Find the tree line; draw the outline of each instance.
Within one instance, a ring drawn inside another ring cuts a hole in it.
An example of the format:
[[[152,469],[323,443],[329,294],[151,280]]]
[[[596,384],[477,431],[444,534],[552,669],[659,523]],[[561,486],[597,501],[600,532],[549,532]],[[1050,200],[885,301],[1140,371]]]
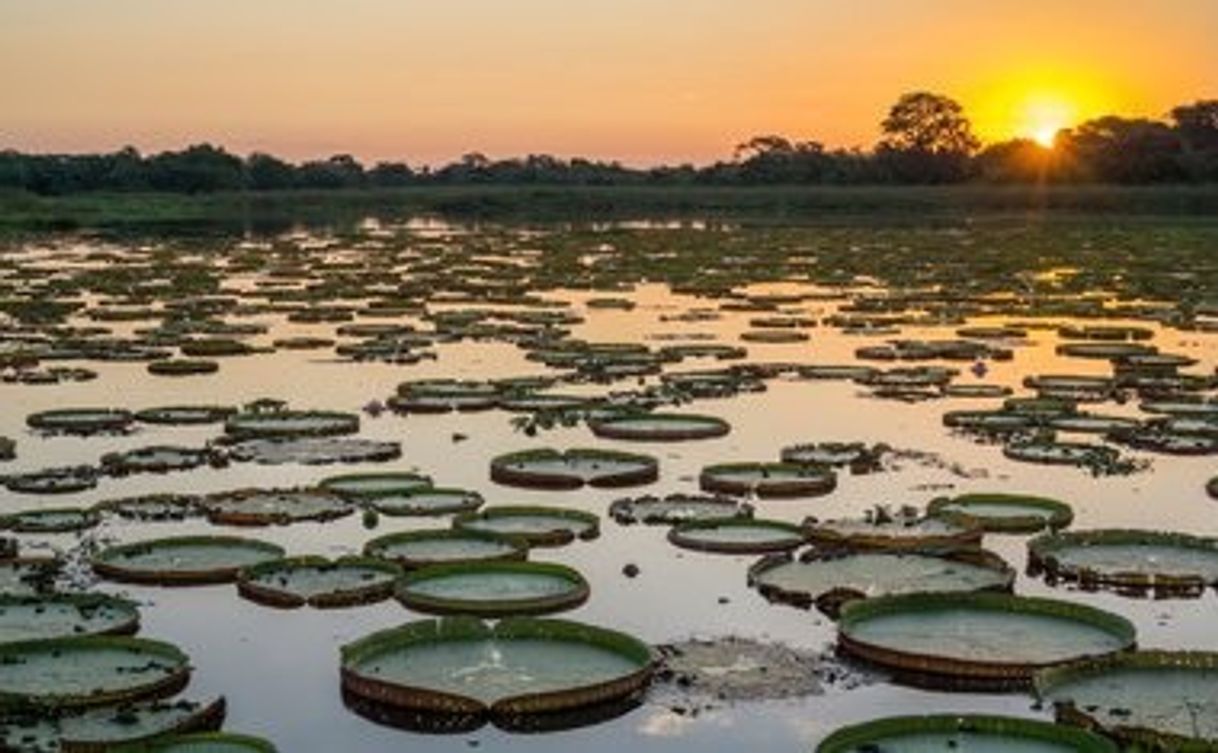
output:
[[[348,154],[296,164],[259,152],[244,158],[207,143],[145,156],[131,146],[110,154],[60,155],[0,151],[0,186],[48,196],[92,191],[201,193],[215,191],[378,188],[454,184],[652,185],[877,184],[945,184],[972,181],[998,183],[1115,183],[1130,184],[1218,182],[1218,100],[1204,100],[1174,108],[1166,120],[1105,116],[1059,132],[1052,149],[1022,138],[982,146],[960,104],[948,97],[926,91],[901,95],[881,124],[882,138],[873,149],[828,149],[821,142],[792,140],[778,135],[759,136],[737,146],[731,158],[706,166],[686,165],[633,168],[614,162],[540,155],[495,161],[477,152],[435,169],[389,161],[366,166]]]

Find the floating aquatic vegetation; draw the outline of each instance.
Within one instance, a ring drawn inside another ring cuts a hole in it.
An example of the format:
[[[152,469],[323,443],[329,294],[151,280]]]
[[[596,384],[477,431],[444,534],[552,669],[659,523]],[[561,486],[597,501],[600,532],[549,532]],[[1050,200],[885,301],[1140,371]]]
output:
[[[520,540],[528,546],[563,546],[577,539],[588,541],[599,537],[599,518],[594,514],[574,509],[543,506],[493,506],[474,512],[460,514],[454,518],[453,525],[457,530],[490,533]]]
[[[52,495],[76,493],[94,488],[98,481],[98,469],[91,466],[74,466],[72,467],[48,468],[30,472],[10,475],[2,477],[3,484],[9,491],[27,494],[47,494]]]
[[[165,406],[143,409],[135,413],[136,420],[143,423],[158,425],[202,425],[222,422],[235,413],[237,409],[227,406],[191,405],[181,405],[179,406]]]
[[[1037,674],[1035,688],[1039,698],[1052,702],[1059,722],[1099,731],[1132,748],[1175,750],[1211,750],[1218,746],[1218,654],[1198,652],[1137,651],[1108,657],[1097,658],[1046,670]]]
[[[210,448],[196,448],[162,445],[157,445],[111,453],[102,456],[100,460],[101,470],[105,473],[116,476],[145,472],[154,473],[164,473],[176,471],[186,471],[206,465],[220,466],[224,463],[225,457]]]
[[[392,411],[410,413],[444,413],[452,411],[468,411],[485,410],[495,407],[500,395],[500,388],[491,383],[441,379],[406,382],[399,385],[397,393],[385,402]]]
[[[294,411],[284,409],[280,410],[247,410],[229,417],[225,422],[225,433],[238,439],[256,439],[302,437],[322,437],[358,433],[360,426],[359,415],[332,411]]]
[[[831,617],[836,617],[845,603],[858,599],[923,592],[1011,591],[1016,575],[1014,569],[996,554],[980,549],[966,549],[943,553],[866,551],[815,547],[799,555],[785,554],[766,556],[749,569],[749,583],[768,599],[805,608],[814,605]]]
[[[100,521],[100,515],[92,509],[66,507],[62,508],[41,508],[21,511],[0,517],[0,528],[20,533],[48,533],[80,531],[96,526]]]
[[[284,525],[307,521],[323,522],[343,517],[352,513],[355,508],[344,498],[326,489],[247,489],[211,494],[203,497],[200,503],[212,523],[227,525],[251,526]]]
[[[277,753],[277,748],[268,740],[254,736],[223,732],[207,732],[178,735],[153,741],[147,745],[146,753],[196,753],[200,751],[216,751],[220,753]]]
[[[97,378],[97,372],[90,369],[78,367],[48,367],[46,368],[22,369],[10,373],[6,372],[0,381],[11,384],[34,385],[52,385],[64,383],[83,382],[91,381]]]
[[[704,467],[699,476],[699,484],[702,491],[742,496],[755,496],[763,498],[812,497],[828,494],[836,488],[836,474],[828,467],[791,463],[748,462],[718,464]]]
[[[1016,689],[1029,687],[1035,671],[1081,659],[1105,656],[1132,648],[1135,640],[1134,626],[1122,616],[1077,604],[1047,599],[981,593],[963,594],[923,593],[863,600],[847,604],[842,611],[838,633],[838,648],[850,655],[889,669],[909,683],[956,689],[982,688]]]
[[[395,596],[407,607],[420,612],[443,615],[460,614],[482,617],[549,614],[575,608],[587,600],[590,594],[589,584],[577,570],[559,564],[500,560],[428,566],[411,572],[398,583]]]
[[[960,521],[924,516],[916,509],[903,509],[894,513],[880,504],[860,518],[821,521],[810,517],[803,522],[810,540],[824,546],[895,551],[947,550],[979,546],[983,535],[983,529]]]
[[[378,602],[390,598],[393,594],[395,584],[402,572],[398,566],[381,559],[361,557],[345,557],[333,561],[318,556],[303,556],[262,562],[243,568],[237,575],[237,586],[239,593],[250,600],[276,607],[293,608],[307,605],[319,608],[338,608]]]
[[[1038,532],[1045,529],[1056,530],[1069,526],[1073,519],[1073,512],[1069,505],[1055,499],[1019,494],[997,493],[971,493],[952,498],[942,497],[934,500],[927,506],[927,515],[944,519],[972,528],[979,528],[987,532],[1022,533]]]
[[[64,708],[102,705],[143,698],[167,696],[181,689],[188,681],[190,670],[188,657],[172,644],[140,638],[108,636],[89,636],[26,641],[0,644],[0,706],[42,705]]]
[[[523,560],[527,556],[528,544],[521,538],[469,530],[440,529],[436,530],[417,530],[393,533],[373,539],[364,545],[364,555],[395,562],[406,568],[417,568],[441,564],[505,560]]]
[[[92,568],[100,576],[114,581],[168,585],[186,585],[233,582],[242,568],[284,557],[284,550],[275,545],[250,539],[224,536],[183,536],[148,540],[115,546],[102,550],[91,559]]]
[[[838,729],[818,744],[817,753],[858,753],[877,750],[897,752],[928,749],[1002,750],[1011,751],[1053,750],[1062,753],[1117,753],[1118,749],[1110,740],[1085,730],[1067,728],[1037,720],[972,714],[950,714],[930,716],[889,717]]]
[[[0,747],[26,753],[67,753],[117,749],[148,751],[154,742],[167,736],[200,730],[215,730],[221,725],[226,711],[224,698],[219,697],[205,702],[186,699],[127,702],[116,705],[73,710],[43,708],[6,717],[0,724]]]
[[[803,530],[797,525],[775,520],[730,518],[694,521],[677,524],[669,530],[668,537],[670,542],[682,548],[708,552],[728,554],[755,554],[790,551],[806,543],[807,537]]]
[[[147,370],[150,374],[158,376],[178,377],[208,375],[216,373],[220,370],[220,364],[216,361],[195,358],[189,359],[177,359],[155,360],[147,364]]]
[[[596,437],[636,441],[679,441],[715,438],[727,435],[731,429],[729,423],[718,417],[690,414],[664,413],[627,414],[589,421],[588,426]]]
[[[134,415],[127,410],[102,408],[72,408],[43,411],[28,415],[25,421],[29,427],[38,431],[50,434],[65,434],[86,435],[124,432],[131,426],[135,419]]]
[[[638,454],[596,449],[571,449],[562,451],[544,448],[510,453],[493,458],[491,462],[491,478],[498,483],[531,488],[556,489],[575,489],[586,485],[596,487],[619,487],[651,483],[658,479],[658,462],[652,457]]]
[[[319,465],[339,463],[355,463],[388,462],[401,457],[401,446],[399,442],[343,437],[308,437],[263,438],[240,441],[227,447],[227,457],[236,462],[252,462],[265,465],[275,465],[293,463],[308,465]]]
[[[139,626],[139,613],[135,604],[120,598],[101,594],[51,594],[32,596],[0,594],[0,644],[13,642],[90,635],[118,635],[135,633]]]
[[[1105,529],[1052,534],[1033,539],[1028,545],[1030,574],[1043,574],[1052,582],[1063,580],[1077,582],[1086,587],[1111,587],[1126,593],[1166,595],[1199,595],[1208,586],[1218,586],[1218,539],[1201,537],[1180,533],[1134,530]]]
[[[419,713],[471,717],[475,727],[488,719],[505,726],[517,726],[517,717],[550,714],[601,704],[637,695],[650,683],[654,661],[650,648],[631,636],[582,623],[513,617],[491,626],[469,617],[413,622],[368,636],[342,647],[342,681],[344,691],[355,699]],[[354,710],[366,713],[367,705],[357,703]]]
[[[430,488],[433,482],[429,477],[410,472],[380,472],[368,473],[344,474],[325,478],[317,485],[321,488],[354,500],[360,501],[383,496],[393,496]]]
[[[661,497],[651,495],[615,500],[610,506],[608,514],[621,524],[643,523],[650,525],[669,525],[697,520],[743,518],[752,518],[753,507],[729,496],[689,495],[677,493]]]
[[[11,438],[0,436],[0,462],[13,460],[16,456],[16,442]]]
[[[481,507],[484,501],[481,495],[475,492],[461,489],[425,487],[401,492],[375,495],[367,499],[366,503],[373,509],[380,513],[391,516],[445,515],[446,514],[472,512]]]
[[[200,503],[200,498],[192,495],[170,494],[152,494],[106,500],[97,504],[93,510],[103,514],[112,513],[127,519],[146,521],[176,521],[204,515]]]

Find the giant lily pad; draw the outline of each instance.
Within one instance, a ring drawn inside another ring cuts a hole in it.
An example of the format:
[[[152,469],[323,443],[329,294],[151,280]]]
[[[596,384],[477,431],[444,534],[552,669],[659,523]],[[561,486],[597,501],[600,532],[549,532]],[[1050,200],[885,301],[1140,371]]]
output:
[[[438,515],[476,511],[484,502],[480,494],[462,489],[436,488],[427,487],[396,494],[377,495],[369,499],[368,504],[380,513],[392,516],[419,515]]]
[[[913,552],[876,552],[811,549],[798,558],[788,555],[775,555],[764,558],[749,570],[749,580],[766,598],[803,607],[815,604],[831,616],[835,616],[844,602],[860,598],[927,592],[1010,591],[1015,578],[1015,570],[997,555],[983,550],[964,550],[942,555]]]
[[[246,598],[272,606],[289,608],[307,605],[321,608],[340,607],[378,602],[390,597],[401,570],[398,566],[380,559],[351,557],[330,561],[323,557],[305,556],[263,562],[242,569],[237,576],[238,591]]]
[[[135,633],[139,625],[139,614],[135,605],[125,600],[101,594],[49,594],[42,596],[22,596],[0,595],[0,643],[75,636]]]
[[[71,494],[92,489],[97,485],[98,475],[95,468],[88,466],[73,466],[69,467],[50,468],[7,476],[3,480],[5,487],[10,491],[27,494]]]
[[[28,753],[86,753],[105,750],[137,750],[145,753],[152,742],[168,735],[199,730],[217,729],[222,722],[225,712],[225,700],[220,697],[203,702],[184,699],[129,702],[113,706],[66,710],[41,709],[7,718],[0,727],[0,748]]]
[[[587,600],[590,590],[587,582],[575,569],[551,563],[500,561],[428,566],[408,574],[397,587],[396,596],[406,606],[417,611],[435,614],[461,614],[484,617],[546,614],[574,608]]]
[[[500,389],[492,383],[439,379],[402,383],[398,388],[398,394],[390,398],[386,403],[392,410],[400,412],[441,413],[452,411],[465,411],[484,410],[494,407],[500,395]]]
[[[1107,655],[1133,647],[1135,636],[1133,625],[1123,617],[1079,604],[1046,599],[980,593],[966,594],[921,593],[851,602],[842,611],[837,643],[844,652],[894,671],[915,684],[954,687],[1022,688],[1029,685],[1034,671],[1076,660]]]
[[[1218,654],[1198,652],[1138,651],[1046,670],[1036,675],[1036,690],[1040,697],[1053,703],[1059,721],[1098,730],[1115,738],[1132,749],[1175,750],[1213,750],[1218,748]]]
[[[730,554],[749,554],[788,551],[796,548],[807,542],[806,536],[803,530],[798,526],[780,521],[756,519],[713,519],[679,524],[671,528],[668,534],[668,540],[679,547],[701,551]]]
[[[804,524],[811,540],[828,546],[883,550],[899,550],[952,549],[978,546],[983,536],[983,529],[963,523],[940,518],[922,517],[913,512],[889,514],[881,507],[873,514],[860,518],[819,521],[810,517]]]
[[[322,489],[295,489],[285,490],[263,489],[249,489],[207,495],[201,503],[210,521],[217,524],[247,526],[284,525],[304,521],[326,521],[343,517],[353,512],[354,508],[343,498],[336,494]]]
[[[103,514],[112,513],[126,519],[146,521],[173,521],[202,516],[203,512],[199,504],[201,498],[191,495],[169,494],[152,494],[106,500],[95,505],[94,510]]]
[[[492,626],[467,617],[415,622],[373,634],[342,648],[342,679],[344,691],[358,698],[421,713],[458,714],[501,721],[524,715],[556,713],[635,695],[647,686],[652,674],[652,654],[648,646],[625,634],[574,622],[520,618],[504,620]]]
[[[1056,530],[1068,526],[1073,519],[1073,512],[1069,506],[1057,500],[1027,495],[992,493],[974,493],[951,498],[944,497],[933,500],[928,506],[927,511],[930,516],[945,519],[966,526],[994,532],[1034,532],[1046,529]]]
[[[211,732],[180,735],[154,741],[145,747],[129,751],[129,753],[277,753],[277,748],[268,740],[254,736],[223,732]]]
[[[16,532],[27,533],[46,533],[79,531],[94,527],[100,522],[100,516],[93,510],[85,508],[43,508],[22,511],[0,518],[0,523],[3,527]]]
[[[115,546],[101,551],[92,559],[92,568],[101,576],[111,580],[168,585],[180,585],[229,582],[234,580],[241,568],[284,557],[284,550],[272,544],[238,537],[184,536],[157,539]]]
[[[599,536],[599,519],[595,514],[573,509],[543,506],[494,506],[477,512],[458,515],[453,522],[454,527],[459,530],[496,534],[521,540],[529,546],[562,546],[577,539],[590,540]]]
[[[240,413],[228,418],[225,423],[226,434],[243,439],[324,436],[351,434],[359,431],[360,425],[359,415],[332,411],[301,411],[278,410]]]
[[[87,435],[101,433],[121,432],[129,428],[136,418],[128,410],[103,408],[73,408],[51,410],[30,414],[25,421],[30,428],[46,433]]]
[[[325,478],[319,483],[319,487],[346,497],[359,500],[407,493],[431,487],[432,481],[428,477],[408,472],[385,472],[377,473],[346,474]]]
[[[356,463],[387,462],[401,457],[401,445],[397,442],[345,437],[295,437],[291,438],[263,438],[246,440],[230,446],[228,452],[230,459],[240,462],[253,462],[265,465],[275,465],[293,463],[309,465],[320,465],[338,463]]]
[[[699,495],[672,494],[664,497],[648,496],[615,500],[610,506],[609,513],[618,523],[673,524],[697,520],[732,518],[751,518],[754,508],[731,497]]]
[[[665,413],[643,413],[616,416],[589,422],[589,427],[596,436],[604,438],[638,441],[677,441],[715,438],[729,434],[730,425],[722,419],[716,417],[691,414]]]
[[[142,423],[161,425],[203,425],[222,422],[237,411],[233,408],[226,406],[192,405],[175,406],[150,407],[136,412],[135,418]]]
[[[376,538],[366,543],[364,547],[365,555],[396,562],[404,567],[413,568],[453,563],[524,559],[527,554],[527,544],[520,539],[469,530],[440,529],[436,530],[419,530],[394,533]]]
[[[0,707],[37,704],[61,707],[94,706],[147,697],[160,697],[177,691],[187,682],[190,671],[189,660],[180,650],[168,643],[128,637],[90,636],[16,642],[0,645]]]
[[[618,487],[650,483],[658,479],[658,462],[653,458],[645,455],[592,449],[573,449],[562,452],[551,449],[536,449],[500,455],[491,461],[491,478],[498,483],[531,488],[560,489],[575,489],[587,485],[595,487]]]
[[[869,751],[884,751],[888,753],[911,753],[936,750],[965,750],[979,753],[1117,753],[1117,748],[1111,741],[1087,731],[1068,728],[1036,720],[971,714],[953,714],[932,716],[890,717],[839,729],[821,742],[816,753],[865,753]]]
[[[836,488],[836,475],[832,470],[821,466],[786,463],[729,463],[709,466],[702,469],[699,479],[700,486],[703,491],[744,496],[753,495],[764,498],[807,497],[828,494]]]
[[[207,464],[216,460],[214,453],[209,449],[159,445],[145,447],[104,455],[100,461],[103,469],[110,474],[123,475],[131,473],[148,472],[161,473],[190,470]]]
[[[1218,585],[1218,539],[1193,536],[1187,534],[1132,530],[1092,530],[1046,535],[1029,542],[1029,567],[1035,572],[1044,572],[1049,578],[1076,581],[1089,586],[1104,585],[1134,592],[1199,593],[1208,585]]]
[[[1034,441],[1008,444],[1003,449],[1004,455],[1012,460],[1049,465],[1067,465],[1085,467],[1097,467],[1115,462],[1119,455],[1118,451],[1110,447],[1092,444],[1054,441]]]

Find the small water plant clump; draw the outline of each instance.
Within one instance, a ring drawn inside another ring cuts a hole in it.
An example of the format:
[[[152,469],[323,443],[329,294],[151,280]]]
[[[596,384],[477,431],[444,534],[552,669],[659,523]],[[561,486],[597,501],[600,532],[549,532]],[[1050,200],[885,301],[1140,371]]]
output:
[[[651,483],[658,479],[659,467],[656,459],[646,455],[594,449],[573,449],[562,451],[545,448],[510,453],[493,458],[491,462],[491,478],[498,483],[529,488],[548,489],[576,489],[585,485],[595,487],[621,487]]]

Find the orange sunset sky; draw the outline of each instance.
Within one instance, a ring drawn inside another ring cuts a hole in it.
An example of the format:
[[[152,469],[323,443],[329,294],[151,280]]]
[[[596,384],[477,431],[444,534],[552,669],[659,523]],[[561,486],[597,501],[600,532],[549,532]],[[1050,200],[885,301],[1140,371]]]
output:
[[[260,149],[298,160],[347,151],[366,161],[391,158],[434,165],[475,149],[496,158],[538,152],[622,160],[634,164],[712,160],[729,156],[733,145],[755,134],[776,133],[842,146],[871,145],[886,109],[901,92],[927,88],[961,100],[984,140],[1035,135],[1103,113],[1162,117],[1174,104],[1218,96],[1218,0],[485,0],[0,0],[0,147],[36,151],[98,151],[133,144],[149,152],[207,140],[241,153]]]

